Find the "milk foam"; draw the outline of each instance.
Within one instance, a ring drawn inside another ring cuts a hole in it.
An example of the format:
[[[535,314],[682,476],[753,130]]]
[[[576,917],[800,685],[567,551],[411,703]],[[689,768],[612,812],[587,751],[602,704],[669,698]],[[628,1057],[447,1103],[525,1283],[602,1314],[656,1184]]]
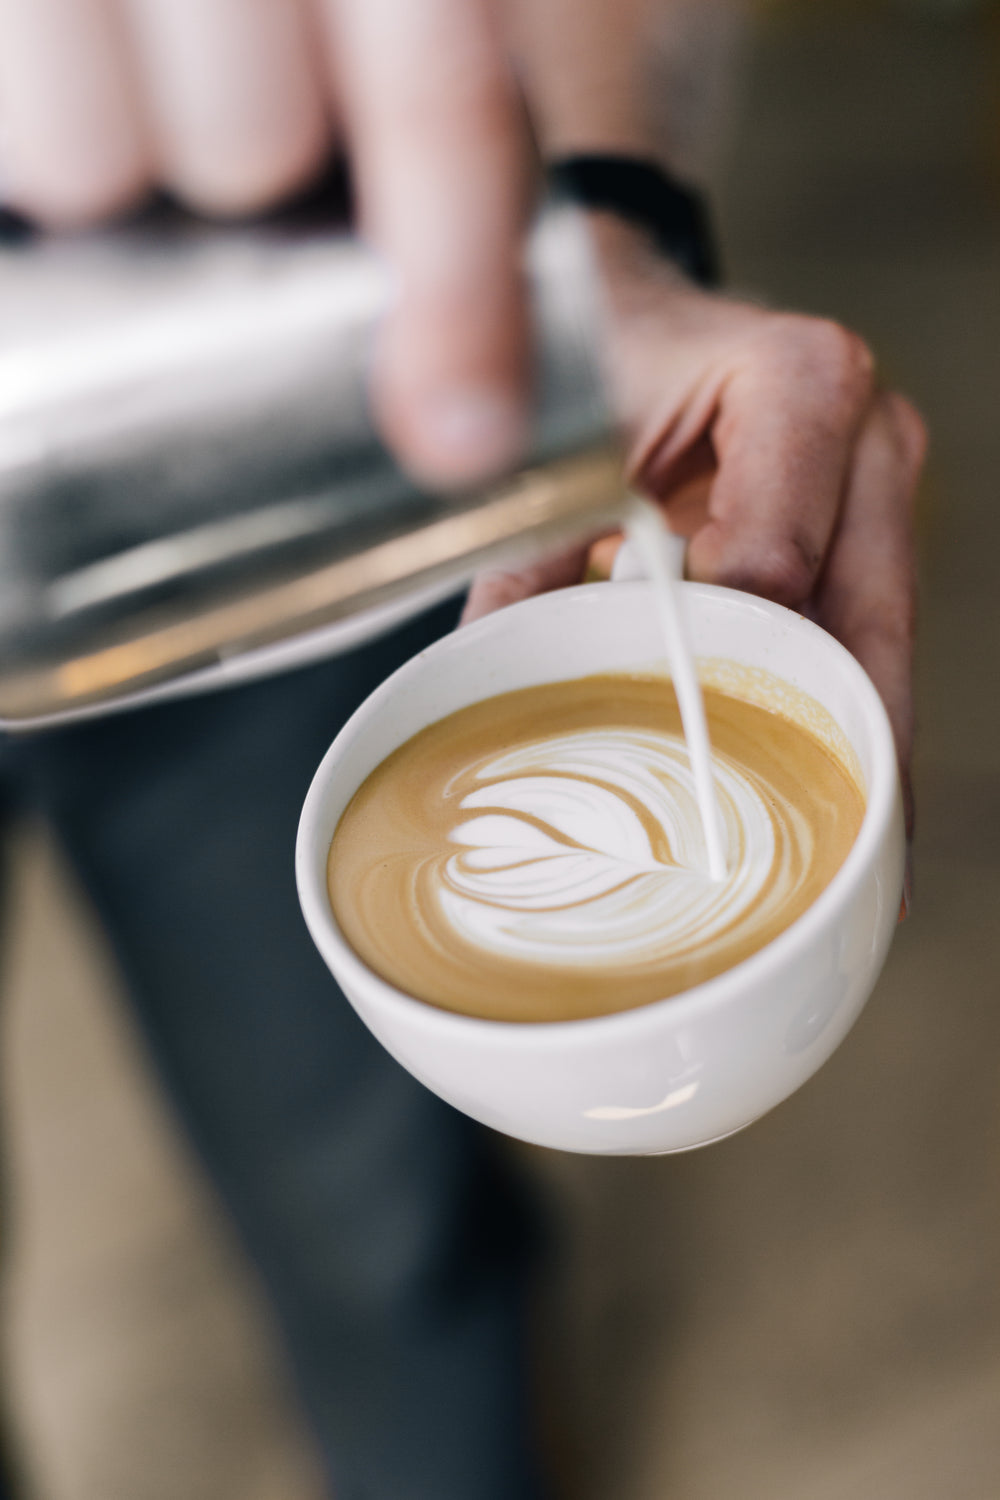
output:
[[[439,870],[438,903],[446,921],[465,942],[505,958],[559,966],[615,967],[654,963],[712,942],[754,908],[756,921],[787,902],[812,860],[812,833],[806,818],[724,753],[713,757],[727,868],[724,880],[709,878],[701,821],[690,764],[682,735],[611,727],[579,731],[524,744],[477,767],[474,778],[480,785],[458,804],[470,816],[454,824],[448,840],[461,849],[445,858]]]

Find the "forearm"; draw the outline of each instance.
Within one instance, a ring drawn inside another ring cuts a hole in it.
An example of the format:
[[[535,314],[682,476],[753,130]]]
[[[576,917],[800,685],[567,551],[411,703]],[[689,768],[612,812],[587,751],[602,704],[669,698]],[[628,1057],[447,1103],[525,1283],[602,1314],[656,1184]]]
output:
[[[713,150],[724,109],[734,45],[744,7],[743,0],[586,0],[508,0],[519,65],[543,153],[548,157],[588,151],[621,152],[651,158],[688,176],[700,176]]]
[[[655,145],[640,80],[643,74],[642,53],[650,28],[650,12],[658,0],[540,0],[509,0],[518,62],[543,154],[550,157],[593,149],[649,154]]]

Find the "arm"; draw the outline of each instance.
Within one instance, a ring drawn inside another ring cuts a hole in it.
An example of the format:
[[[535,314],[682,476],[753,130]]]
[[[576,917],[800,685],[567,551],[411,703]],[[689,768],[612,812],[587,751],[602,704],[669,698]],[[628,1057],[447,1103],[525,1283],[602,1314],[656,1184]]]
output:
[[[872,676],[889,710],[904,771],[912,748],[911,670],[914,600],[911,508],[926,443],[922,420],[904,398],[877,388],[872,356],[858,336],[828,321],[773,311],[698,289],[652,251],[640,232],[606,214],[592,215],[594,237],[608,293],[616,386],[630,440],[630,466],[634,482],[664,505],[672,526],[689,537],[688,568],[693,578],[751,590],[817,618],[852,650]],[[549,151],[626,150],[670,161],[672,141],[664,138],[655,102],[656,27],[681,26],[688,7],[646,0],[593,0],[569,54],[558,43],[569,29],[573,0],[521,0],[525,64]],[[515,598],[579,578],[583,554],[575,553],[524,574],[486,575],[474,586],[466,615],[470,619]]]

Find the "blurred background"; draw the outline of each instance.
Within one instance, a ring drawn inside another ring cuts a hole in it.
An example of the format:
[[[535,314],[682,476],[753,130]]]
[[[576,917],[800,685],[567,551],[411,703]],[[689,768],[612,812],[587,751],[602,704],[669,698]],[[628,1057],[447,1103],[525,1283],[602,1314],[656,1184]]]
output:
[[[680,1158],[606,1161],[523,1152],[565,1231],[539,1310],[551,1356],[544,1380],[565,1396],[570,1446],[582,1453],[580,1500],[997,1500],[1000,1483],[1000,593],[1000,5],[949,0],[788,3],[757,7],[742,45],[725,146],[713,171],[730,284],[776,303],[834,316],[866,335],[890,379],[915,398],[930,421],[933,448],[919,521],[922,554],[916,903],[870,1006],[837,1057],[802,1092],[746,1134]],[[6,1241],[4,1384],[39,1500],[319,1500],[319,1484],[254,1280],[150,1082],[99,938],[40,832],[24,828],[12,849],[4,949],[2,1071]]]

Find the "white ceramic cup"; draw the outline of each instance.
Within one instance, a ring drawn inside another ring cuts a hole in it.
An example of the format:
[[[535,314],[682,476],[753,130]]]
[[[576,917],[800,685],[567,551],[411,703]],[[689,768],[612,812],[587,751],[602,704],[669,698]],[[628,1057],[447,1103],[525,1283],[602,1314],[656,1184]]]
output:
[[[413,999],[380,978],[355,954],[337,927],[326,892],[328,850],[341,813],[359,785],[386,756],[425,726],[467,705],[509,690],[603,672],[647,668],[662,660],[648,582],[587,585],[526,600],[441,640],[394,673],[353,715],[322,760],[304,805],[297,844],[297,883],[308,927],[331,971],[360,1016],[393,1056],[439,1096],[491,1127],[533,1143],[565,1150],[610,1154],[664,1153],[706,1144],[742,1128],[790,1095],[828,1059],[859,1014],[880,972],[897,922],[904,860],[903,816],[892,736],[883,706],[867,675],[847,651],[819,628],[786,609],[731,590],[685,583],[682,596],[696,655],[775,675],[819,702],[839,727],[855,759],[868,804],[860,833],[842,868],[810,908],[767,946],[724,973],[673,998],[599,1018],[555,1023],[506,1023],[458,1015]]]

